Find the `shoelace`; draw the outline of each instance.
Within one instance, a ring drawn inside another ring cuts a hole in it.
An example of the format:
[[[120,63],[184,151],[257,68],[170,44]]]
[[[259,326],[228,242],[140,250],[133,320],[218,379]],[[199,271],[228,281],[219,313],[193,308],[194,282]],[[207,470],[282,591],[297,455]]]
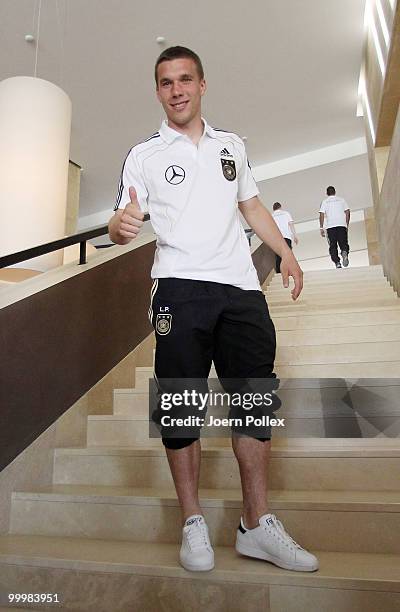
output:
[[[302,547],[288,534],[284,528],[282,523],[277,519],[275,515],[270,515],[272,519],[273,523],[281,537],[281,541],[282,541],[287,545],[291,544],[296,548],[302,550]]]
[[[206,527],[204,524],[198,523],[192,523],[194,524],[185,527],[185,532],[187,536],[188,544],[191,550],[205,547],[209,548],[209,545]]]

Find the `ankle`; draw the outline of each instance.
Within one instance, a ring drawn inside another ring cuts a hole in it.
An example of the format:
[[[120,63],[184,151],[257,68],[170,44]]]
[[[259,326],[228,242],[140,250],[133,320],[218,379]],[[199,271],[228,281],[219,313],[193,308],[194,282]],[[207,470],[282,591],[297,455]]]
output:
[[[183,527],[185,523],[188,518],[195,515],[200,515],[204,517],[203,510],[199,507],[197,508],[193,508],[182,512],[182,525]]]
[[[268,513],[267,509],[263,510],[265,511],[260,512],[248,511],[244,511],[242,515],[242,520],[243,524],[246,529],[253,529],[259,526],[259,520],[263,515]]]

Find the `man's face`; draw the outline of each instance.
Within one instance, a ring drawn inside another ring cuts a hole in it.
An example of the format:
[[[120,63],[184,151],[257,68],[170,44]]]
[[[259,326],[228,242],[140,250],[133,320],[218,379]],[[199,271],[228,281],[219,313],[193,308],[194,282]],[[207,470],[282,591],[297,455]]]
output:
[[[183,127],[187,125],[194,119],[201,116],[201,98],[204,94],[206,90],[206,84],[204,79],[200,79],[197,70],[195,62],[189,58],[181,58],[162,62],[158,67],[157,96],[163,107],[167,116],[170,125],[175,125],[179,127]]]

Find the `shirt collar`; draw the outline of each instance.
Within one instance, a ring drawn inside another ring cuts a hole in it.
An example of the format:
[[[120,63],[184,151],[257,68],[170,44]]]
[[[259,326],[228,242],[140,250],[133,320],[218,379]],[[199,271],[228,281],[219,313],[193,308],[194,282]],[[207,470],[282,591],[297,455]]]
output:
[[[169,144],[178,138],[188,138],[186,135],[179,132],[168,126],[167,120],[163,120],[159,132],[163,139]],[[204,125],[204,129],[202,139],[206,134],[212,138],[217,137],[212,127],[208,125],[208,124],[202,116],[202,121]]]

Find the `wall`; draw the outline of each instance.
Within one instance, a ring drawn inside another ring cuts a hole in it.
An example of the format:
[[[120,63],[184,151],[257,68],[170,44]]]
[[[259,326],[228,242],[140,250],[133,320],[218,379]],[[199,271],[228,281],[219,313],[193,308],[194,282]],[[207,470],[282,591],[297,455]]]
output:
[[[393,11],[388,0],[382,0],[382,6],[390,35],[388,45],[384,44],[381,34],[382,30],[376,9],[372,13],[365,50],[363,71],[365,84],[365,92],[363,96],[363,106],[373,198],[374,205],[367,223],[372,258],[375,262],[378,257],[376,241],[378,241],[380,258],[384,272],[396,291],[400,294],[399,207],[399,168],[400,130],[398,113],[400,97],[400,2]],[[385,65],[383,75],[378,63],[379,45],[382,51]],[[372,35],[374,27],[378,37]]]
[[[372,206],[372,198],[367,155],[365,154],[326,164],[277,177],[258,183],[262,200],[266,207],[271,211],[273,202],[278,201],[288,208],[295,221],[318,219],[318,213],[321,201],[326,197],[326,186],[335,185],[337,193],[346,199],[351,209],[363,209]]]
[[[379,234],[382,240],[381,245],[381,255],[385,273],[388,279],[396,291],[400,296],[400,113],[399,111],[395,127],[388,162],[381,192],[379,210]]]
[[[58,447],[81,447],[86,445],[87,416],[91,414],[112,414],[112,393],[114,388],[132,388],[135,384],[134,376],[136,366],[148,366],[152,364],[153,356],[153,334],[151,334],[135,349],[45,431],[27,448],[14,459],[5,469],[0,472],[0,535],[8,532],[12,492],[51,485],[53,477],[53,450]]]

